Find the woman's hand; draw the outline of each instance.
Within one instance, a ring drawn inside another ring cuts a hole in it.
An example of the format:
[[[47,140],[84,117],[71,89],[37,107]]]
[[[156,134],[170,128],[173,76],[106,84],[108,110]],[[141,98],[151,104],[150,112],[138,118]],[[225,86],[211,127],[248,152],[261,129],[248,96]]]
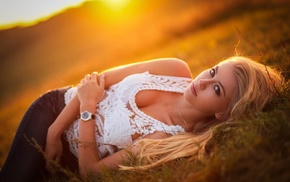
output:
[[[80,84],[77,86],[78,90],[78,96],[79,100],[82,105],[95,105],[102,99],[104,91],[104,87],[105,83],[104,78],[104,74],[100,75],[99,76],[97,72],[93,72],[90,76],[90,74],[86,75],[84,79],[82,79]]]
[[[48,160],[52,160],[59,164],[61,160],[63,149],[63,145],[61,139],[61,135],[57,134],[53,128],[53,124],[48,130],[48,132],[46,141],[45,154]]]

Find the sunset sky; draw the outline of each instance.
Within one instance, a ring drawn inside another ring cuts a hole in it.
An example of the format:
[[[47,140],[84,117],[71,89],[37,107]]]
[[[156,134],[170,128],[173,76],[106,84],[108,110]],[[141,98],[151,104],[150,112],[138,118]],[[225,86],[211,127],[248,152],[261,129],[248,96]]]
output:
[[[80,5],[87,0],[0,0],[0,29],[13,27],[19,25],[28,25],[36,23],[40,20],[44,20],[68,8]],[[119,9],[128,4],[130,0],[90,0],[93,1],[98,1],[102,3],[112,9]]]

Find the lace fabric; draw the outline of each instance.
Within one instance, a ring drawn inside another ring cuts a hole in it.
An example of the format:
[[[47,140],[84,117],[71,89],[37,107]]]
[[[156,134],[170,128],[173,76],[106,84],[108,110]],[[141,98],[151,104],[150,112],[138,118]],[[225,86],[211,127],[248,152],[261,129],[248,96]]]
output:
[[[147,72],[143,73],[130,75],[117,84],[111,86],[105,93],[104,99],[97,105],[96,110],[95,129],[96,133],[95,137],[99,150],[99,154],[101,158],[111,154],[134,143],[131,136],[136,133],[142,135],[137,140],[149,134],[159,131],[174,135],[180,132],[186,132],[180,125],[168,125],[157,120],[152,117],[147,115],[138,108],[135,100],[138,92],[145,90],[156,90],[179,93],[182,93],[192,80],[188,78],[154,75]],[[67,138],[70,144],[70,149],[76,157],[78,154],[78,140],[79,120],[76,120],[65,132]],[[74,87],[65,92],[65,103],[68,104],[78,90]]]

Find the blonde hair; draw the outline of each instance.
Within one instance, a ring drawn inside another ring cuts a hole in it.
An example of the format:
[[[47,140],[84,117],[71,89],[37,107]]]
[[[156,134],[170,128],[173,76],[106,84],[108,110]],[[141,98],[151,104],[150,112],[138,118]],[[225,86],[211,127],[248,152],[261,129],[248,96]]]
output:
[[[154,139],[144,139],[134,144],[140,148],[138,155],[141,164],[133,167],[123,166],[119,166],[124,170],[143,170],[150,169],[178,158],[187,157],[192,160],[195,159],[202,159],[205,153],[205,147],[209,140],[212,138],[213,132],[216,128],[224,124],[229,124],[253,113],[261,111],[269,101],[273,98],[276,93],[281,91],[283,82],[283,78],[277,70],[259,63],[255,62],[248,58],[236,56],[227,59],[226,62],[231,62],[234,66],[234,73],[237,84],[236,92],[232,98],[227,110],[225,111],[224,116],[227,120],[221,123],[214,119],[201,127],[201,132],[185,133],[181,133],[168,138],[158,140]]]
[[[235,56],[225,60],[234,64],[234,73],[237,83],[237,90],[230,103],[228,109],[225,114],[231,119],[238,119],[244,116],[248,116],[250,112],[255,113],[261,111],[269,101],[271,101],[273,97],[281,92],[284,80],[280,73],[275,69],[265,65],[255,62],[248,58]]]

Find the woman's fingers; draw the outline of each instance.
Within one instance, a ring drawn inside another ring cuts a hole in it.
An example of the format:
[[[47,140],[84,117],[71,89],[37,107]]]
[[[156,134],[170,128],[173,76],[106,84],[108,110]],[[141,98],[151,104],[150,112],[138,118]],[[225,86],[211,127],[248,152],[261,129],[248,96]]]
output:
[[[91,79],[97,81],[98,83],[98,78],[97,80],[98,76],[98,72],[93,72],[91,75]]]
[[[81,81],[82,83],[77,86],[78,94],[79,101],[82,103],[83,102],[89,102],[94,101],[97,103],[101,100],[104,94],[104,90],[105,84],[104,74],[99,75],[97,72],[94,72],[89,75],[86,75],[84,79],[83,80],[85,81]]]
[[[95,81],[96,81],[97,85],[99,83],[98,78],[98,72],[93,72],[91,75],[91,79]]]
[[[91,80],[91,76],[92,75],[88,74],[86,75],[85,76],[85,80],[87,81]]]
[[[100,77],[99,83],[101,88],[104,88],[105,84],[105,76],[103,73]]]
[[[80,84],[84,84],[85,82],[85,80],[83,78],[80,83]]]
[[[99,75],[98,72],[93,72],[93,73],[85,75],[85,77],[79,82],[81,83],[77,85],[77,87],[78,89],[85,85],[87,83],[92,82],[90,83],[94,82],[97,83],[98,86],[102,88],[104,88],[105,83],[104,74]]]

